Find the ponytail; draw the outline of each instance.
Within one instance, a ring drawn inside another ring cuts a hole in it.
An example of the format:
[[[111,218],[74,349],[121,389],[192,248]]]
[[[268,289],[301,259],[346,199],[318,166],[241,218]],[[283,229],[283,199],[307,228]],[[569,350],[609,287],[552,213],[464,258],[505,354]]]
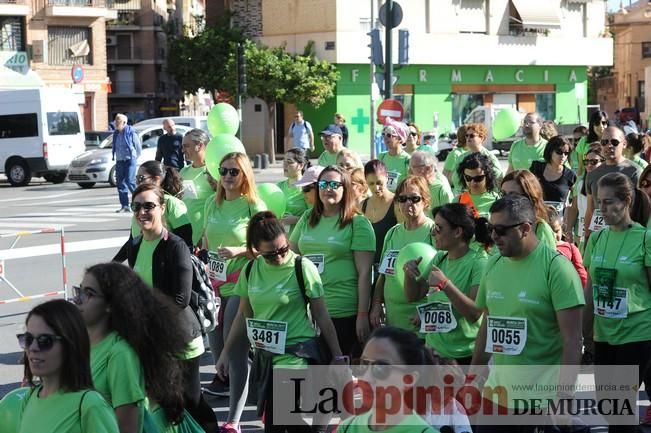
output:
[[[461,203],[449,203],[431,210],[434,218],[439,215],[449,223],[453,227],[457,227],[462,229],[462,238],[466,243],[470,243],[473,239],[483,245],[484,249],[488,249],[493,243],[487,218],[476,216],[473,209]]]
[[[251,217],[247,229],[246,250],[252,257],[254,254],[254,249],[258,248],[261,241],[272,242],[280,236],[286,234],[283,226],[273,212],[267,211],[263,211],[257,213]]]
[[[182,198],[183,185],[182,180],[176,168],[167,166],[165,170],[163,177],[161,181],[161,188],[167,193],[178,198]]]

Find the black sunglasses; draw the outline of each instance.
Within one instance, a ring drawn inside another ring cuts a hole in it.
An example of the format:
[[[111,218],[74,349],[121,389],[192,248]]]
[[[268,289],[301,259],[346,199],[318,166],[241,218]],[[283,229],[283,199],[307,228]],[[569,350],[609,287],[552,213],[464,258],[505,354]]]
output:
[[[302,192],[307,193],[311,192],[315,187],[315,185],[313,184],[309,185],[307,185],[302,187]]]
[[[555,149],[554,152],[555,153],[560,156],[567,156],[571,153],[568,151],[566,152],[559,149]]]
[[[397,369],[405,372],[404,368],[397,366],[381,360],[368,360],[362,358],[359,365],[351,366],[353,373],[357,378],[362,377],[367,372],[370,367],[371,371],[371,375],[375,378],[381,380],[386,380],[390,375],[392,370]]]
[[[218,171],[220,175],[221,176],[225,176],[228,174],[232,177],[237,177],[240,173],[241,170],[238,168],[232,168],[220,167]]]
[[[583,159],[584,166],[585,165],[596,165],[603,162],[603,160],[599,158],[596,158],[592,159]]]
[[[412,136],[416,136],[419,134],[416,132],[410,132],[409,134]]]
[[[406,196],[400,195],[396,197],[396,200],[400,203],[405,203],[408,201],[415,204],[420,202],[423,198],[419,196]]]
[[[510,229],[520,226],[526,223],[527,222],[520,222],[515,224],[507,225],[489,225],[489,232],[492,233],[500,237],[505,236]]]
[[[486,175],[471,176],[467,175],[464,174],[464,178],[467,184],[468,183],[473,182],[478,183],[482,182],[485,179]]]
[[[24,350],[27,350],[32,345],[35,340],[40,351],[46,351],[50,350],[53,346],[55,342],[63,339],[63,337],[53,334],[44,334],[34,335],[30,333],[16,334],[19,346]]]
[[[469,138],[471,139],[474,138],[478,136],[477,134],[472,133],[470,134],[465,134],[467,135],[464,137]]]
[[[140,183],[144,182],[145,180],[150,178],[152,176],[141,175],[137,175],[136,178],[137,182]]]
[[[602,139],[600,143],[601,143],[602,146],[612,145],[613,147],[617,147],[620,143],[620,141],[616,139]]]
[[[145,211],[145,212],[149,212],[158,206],[158,204],[153,202],[142,202],[144,203],[136,202],[132,202],[130,206],[131,210],[135,213],[137,213],[142,209],[146,210]]]
[[[285,256],[291,247],[288,245],[286,245],[276,250],[270,252],[260,253],[261,256],[265,259],[270,260],[275,258],[279,256]]]

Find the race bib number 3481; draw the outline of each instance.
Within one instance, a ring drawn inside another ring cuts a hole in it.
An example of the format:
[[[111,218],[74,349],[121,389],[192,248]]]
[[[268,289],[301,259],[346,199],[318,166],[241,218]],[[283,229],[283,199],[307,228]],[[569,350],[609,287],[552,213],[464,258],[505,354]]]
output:
[[[284,354],[287,334],[287,322],[264,320],[246,319],[247,327],[247,335],[252,346],[256,348],[265,350],[272,353],[280,354]]]
[[[520,355],[525,346],[527,338],[527,319],[525,318],[488,316],[487,321],[487,325],[486,352],[507,355]]]

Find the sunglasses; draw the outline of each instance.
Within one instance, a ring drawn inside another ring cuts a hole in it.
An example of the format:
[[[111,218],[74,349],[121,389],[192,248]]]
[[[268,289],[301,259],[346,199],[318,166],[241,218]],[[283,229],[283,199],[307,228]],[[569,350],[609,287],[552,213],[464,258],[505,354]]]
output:
[[[16,334],[18,341],[19,346],[24,350],[29,349],[35,340],[40,351],[47,351],[51,349],[56,341],[63,340],[63,337],[57,335],[51,334],[46,334],[34,335],[30,333]]]
[[[608,121],[602,121],[600,122],[602,126],[608,126]]]
[[[571,153],[568,151],[566,152],[559,149],[555,149],[554,152],[555,153],[560,156],[567,156]]]
[[[464,174],[464,178],[467,184],[468,183],[473,182],[478,183],[483,182],[486,176],[486,175],[471,176],[467,175]]]
[[[288,165],[296,164],[297,162],[296,160],[292,159],[287,159],[283,160],[284,163]]]
[[[539,123],[538,121],[524,121],[523,124],[525,126],[530,126],[535,125]]]
[[[640,188],[647,188],[651,187],[651,179],[644,179],[640,181]]]
[[[90,298],[95,297],[99,298],[104,297],[95,290],[89,287],[73,286],[73,300],[75,304],[81,304],[87,302]]]
[[[303,186],[302,188],[302,192],[304,193],[308,193],[312,191],[315,187],[316,186],[312,184],[312,185]]]
[[[395,134],[390,133],[386,132],[381,135],[384,137],[389,138],[393,137],[397,137],[397,135]]]
[[[489,225],[489,232],[494,234],[500,237],[505,236],[510,229],[520,226],[526,223],[527,222],[522,222],[518,223],[509,225]]]
[[[320,190],[324,190],[328,188],[335,190],[341,187],[342,187],[342,182],[336,181],[331,180],[331,181],[322,180],[318,182],[318,187]]]
[[[477,135],[479,134],[470,133],[472,134],[466,134],[466,138],[472,139],[479,136]]]
[[[409,134],[410,136],[414,136],[414,137],[418,135],[418,133],[416,132],[410,132]]]
[[[289,244],[284,246],[276,250],[269,252],[262,253],[262,251],[260,254],[264,259],[269,260],[273,259],[279,256],[281,256],[282,257],[286,255],[290,248]]]
[[[149,212],[158,206],[160,206],[156,203],[152,202],[146,202],[142,203],[138,202],[132,202],[130,206],[131,210],[135,213],[136,213],[140,212],[141,208],[145,210],[145,212]]]
[[[361,377],[371,368],[371,375],[375,378],[381,380],[386,380],[390,375],[393,370],[399,370],[404,371],[404,369],[397,366],[381,360],[368,360],[362,358],[359,365],[355,365],[351,367],[353,370],[356,377]]]
[[[240,173],[240,169],[238,168],[232,168],[220,167],[218,171],[220,175],[221,176],[225,176],[228,174],[232,177],[237,177]]]
[[[414,195],[415,196],[407,196],[399,195],[401,196],[397,196],[396,200],[400,203],[405,203],[409,201],[410,202],[415,204],[420,202],[422,199],[422,197]]]
[[[601,143],[602,146],[612,145],[613,147],[617,147],[620,143],[620,141],[616,139],[602,139],[600,143]]]
[[[593,158],[595,159],[583,159],[583,164],[586,165],[597,165],[603,162],[603,160],[598,158]]]
[[[150,178],[151,176],[142,175],[138,175],[137,177],[136,175],[136,179],[138,183],[141,183]]]

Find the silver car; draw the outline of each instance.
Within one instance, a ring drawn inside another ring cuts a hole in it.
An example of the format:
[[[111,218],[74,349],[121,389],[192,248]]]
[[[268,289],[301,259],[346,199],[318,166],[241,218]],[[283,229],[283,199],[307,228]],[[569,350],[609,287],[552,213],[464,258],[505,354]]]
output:
[[[91,188],[97,183],[108,183],[112,186],[116,186],[116,165],[112,158],[112,134],[101,142],[98,148],[84,152],[73,159],[68,169],[68,181],[77,183],[83,188]],[[142,144],[142,151],[140,156],[137,161],[138,166],[144,162],[155,159],[158,141],[159,137],[165,134],[165,132],[161,125],[135,125],[133,127],[137,133]],[[177,124],[176,131],[183,135],[191,129]]]

